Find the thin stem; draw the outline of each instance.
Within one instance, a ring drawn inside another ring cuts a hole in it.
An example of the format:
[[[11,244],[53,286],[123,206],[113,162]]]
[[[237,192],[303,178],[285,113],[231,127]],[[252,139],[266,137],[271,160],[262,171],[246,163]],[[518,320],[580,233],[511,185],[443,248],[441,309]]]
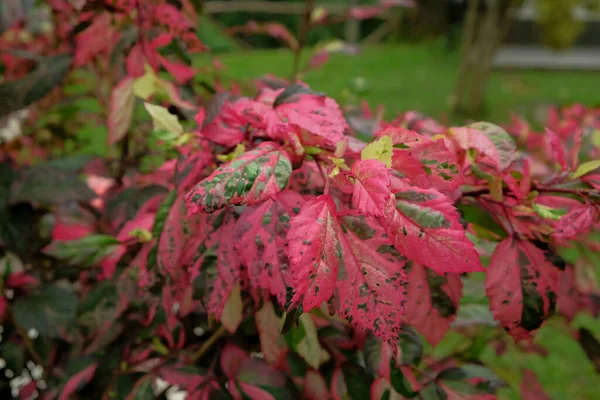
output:
[[[197,351],[193,353],[189,359],[194,364],[198,362],[215,344],[227,331],[224,325],[220,325],[202,345]]]
[[[305,8],[305,12],[299,28],[298,37],[298,45],[295,50],[292,73],[292,81],[296,81],[298,78],[298,73],[299,73],[302,51],[307,42],[310,29],[311,25],[311,18],[312,12],[314,8],[314,0],[305,0],[306,7]]]

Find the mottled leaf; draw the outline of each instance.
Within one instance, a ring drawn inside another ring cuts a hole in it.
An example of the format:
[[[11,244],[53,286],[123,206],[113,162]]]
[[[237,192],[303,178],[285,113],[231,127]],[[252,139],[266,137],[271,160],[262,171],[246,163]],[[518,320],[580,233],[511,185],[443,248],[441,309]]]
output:
[[[338,268],[341,262],[341,244],[337,235],[336,207],[331,196],[327,195],[322,195],[311,200],[304,205],[299,214],[292,219],[290,229],[287,235],[291,271],[293,275],[294,293],[292,304],[302,303],[304,312],[308,312],[330,298],[333,294],[338,273]]]
[[[288,289],[293,284],[289,273],[288,246],[286,236],[290,227],[290,220],[299,213],[304,201],[300,194],[287,190],[277,194],[274,200],[267,200],[261,204],[249,207],[244,212],[239,219],[235,228],[235,246],[241,261],[248,268],[249,281],[251,289],[256,295],[260,289],[277,297],[281,306],[286,304]]]
[[[291,164],[288,155],[275,144],[266,142],[254,149],[245,153],[235,160],[218,168],[208,177],[202,181],[186,195],[186,200],[190,214],[201,212],[213,212],[220,209],[229,204],[243,204],[252,205],[260,203],[270,198],[274,198],[276,194],[286,188],[291,172]]]
[[[491,259],[490,265],[487,269],[485,285],[487,294],[490,299],[490,306],[494,314],[494,318],[516,339],[521,339],[529,337],[530,332],[538,329],[549,316],[553,313],[556,301],[560,270],[547,260],[543,251],[530,242],[524,241],[512,237],[506,239],[498,245]]]
[[[454,274],[439,275],[433,271],[413,262],[407,275],[408,289],[408,295],[406,305],[406,321],[420,332],[432,345],[436,345],[444,336],[450,328],[450,324],[456,317],[459,302],[462,295],[462,283],[459,276]]]
[[[457,273],[479,271],[483,271],[478,255],[472,243],[467,239],[464,229],[460,223],[457,211],[449,198],[433,189],[423,189],[400,183],[391,188],[397,195],[390,197],[383,216],[379,218],[393,244],[403,255],[440,273],[449,272]]]

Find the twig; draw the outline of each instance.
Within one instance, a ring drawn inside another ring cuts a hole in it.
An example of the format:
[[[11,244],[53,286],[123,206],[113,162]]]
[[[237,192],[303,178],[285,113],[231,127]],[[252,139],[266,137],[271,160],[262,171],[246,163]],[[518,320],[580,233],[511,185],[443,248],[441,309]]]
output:
[[[310,30],[311,24],[311,17],[314,6],[314,0],[305,0],[305,11],[299,28],[298,37],[298,45],[295,50],[293,66],[291,80],[296,81],[298,77],[299,70],[302,51],[307,42],[308,36]]]
[[[191,355],[190,360],[194,364],[200,360],[213,346],[227,331],[224,325],[220,325],[202,345],[198,350]]]

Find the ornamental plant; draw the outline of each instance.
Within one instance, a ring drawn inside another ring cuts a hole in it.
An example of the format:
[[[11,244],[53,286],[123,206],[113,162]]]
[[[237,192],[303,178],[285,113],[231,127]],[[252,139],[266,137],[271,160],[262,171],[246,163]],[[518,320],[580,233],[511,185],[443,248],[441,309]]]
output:
[[[136,23],[137,37],[129,46],[85,49],[87,40],[64,52],[66,80],[49,95],[59,104],[32,107],[54,116],[38,122],[31,137],[21,137],[1,147],[0,200],[2,358],[5,362],[1,396],[25,399],[161,399],[183,390],[187,399],[448,399],[494,399],[507,382],[484,364],[483,349],[491,346],[498,354],[513,341],[525,351],[542,353],[531,338],[557,310],[569,322],[582,312],[598,316],[598,293],[592,269],[600,213],[599,110],[577,106],[551,111],[542,132],[517,117],[505,127],[483,122],[448,128],[418,113],[408,112],[388,123],[367,109],[341,109],[336,101],[300,82],[261,83],[255,97],[220,90],[210,97],[193,85],[194,67],[171,68],[152,44],[168,38],[160,21],[181,21],[187,9],[150,2],[135,2],[85,9],[95,13],[90,25],[79,26],[83,15],[55,8],[56,16],[65,17],[65,29],[76,40],[100,21],[120,34]],[[97,158],[69,152],[69,137],[88,119],[106,127],[107,141],[120,150]],[[80,100],[74,113],[63,101],[76,93],[82,77],[93,78],[87,87],[110,88],[96,91],[101,111],[85,109]],[[430,353],[451,328],[471,338],[469,345],[441,358]],[[598,341],[590,331],[569,327],[593,362],[598,359]],[[546,397],[531,370],[523,370],[523,398]],[[37,72],[15,63],[15,75],[2,88],[15,90]],[[43,145],[47,131],[56,132],[56,121],[64,122],[65,131],[52,137],[53,153]],[[106,61],[118,55],[131,61],[120,69]],[[161,165],[140,171],[148,155]],[[475,306],[464,300],[475,292],[484,300]],[[170,32],[170,43],[192,31]]]

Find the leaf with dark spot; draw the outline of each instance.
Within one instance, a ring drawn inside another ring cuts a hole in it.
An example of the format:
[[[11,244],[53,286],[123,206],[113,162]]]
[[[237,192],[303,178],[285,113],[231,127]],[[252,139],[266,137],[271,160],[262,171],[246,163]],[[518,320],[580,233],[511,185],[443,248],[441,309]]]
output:
[[[186,196],[186,201],[190,215],[200,212],[212,213],[228,205],[239,205],[244,204],[253,205],[275,197],[277,193],[286,188],[292,170],[289,156],[275,144],[270,142],[265,142],[254,149],[243,154],[233,161],[218,168],[208,177],[196,185]]]

